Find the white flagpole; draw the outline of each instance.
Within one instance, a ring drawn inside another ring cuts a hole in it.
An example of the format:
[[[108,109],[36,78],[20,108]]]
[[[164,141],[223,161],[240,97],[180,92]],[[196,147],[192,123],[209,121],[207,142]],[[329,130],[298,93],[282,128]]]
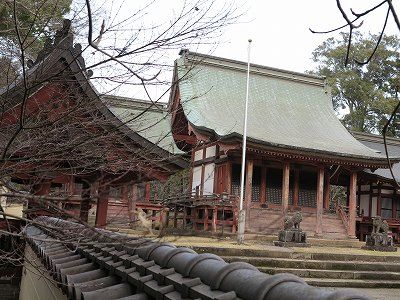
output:
[[[244,241],[245,221],[245,209],[243,209],[245,181],[246,156],[247,129],[248,110],[249,90],[250,66],[250,52],[252,39],[248,39],[248,52],[247,75],[246,93],[245,106],[244,122],[243,135],[242,157],[241,172],[240,188],[239,209],[238,224],[237,243],[241,245]]]

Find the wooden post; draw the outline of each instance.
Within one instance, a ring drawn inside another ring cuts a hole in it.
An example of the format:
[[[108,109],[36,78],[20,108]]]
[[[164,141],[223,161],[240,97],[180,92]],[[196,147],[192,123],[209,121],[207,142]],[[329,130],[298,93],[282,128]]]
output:
[[[214,234],[217,230],[217,220],[218,210],[216,206],[213,210],[212,221],[212,232],[214,232]],[[224,222],[224,220],[221,221]]]
[[[131,197],[132,198],[128,199],[128,210],[130,222],[134,222],[136,218],[135,219],[136,204],[138,196],[138,193],[137,184],[133,184],[131,187]]]
[[[245,229],[248,229],[250,225],[250,208],[252,197],[252,188],[253,168],[253,160],[249,159],[246,163],[246,170],[245,191],[245,198],[244,209],[246,210],[246,214]]]
[[[349,230],[348,231],[348,235],[354,238],[356,234],[355,230],[356,226],[356,219],[355,221],[356,215],[356,202],[357,182],[357,172],[355,171],[351,171],[350,175],[349,194],[349,222],[348,226]]]
[[[293,205],[294,207],[298,207],[299,197],[299,189],[300,185],[299,181],[300,175],[300,171],[299,169],[295,169],[294,183],[293,192]]]
[[[145,185],[145,201],[147,202],[151,201],[150,200],[151,194],[150,196],[151,189],[150,182],[147,182]]]
[[[229,195],[233,192],[231,190],[232,178],[232,162],[228,161],[230,162],[227,162],[226,176],[226,191]]]
[[[28,199],[28,207],[27,218],[33,218],[41,214],[41,206],[43,207],[46,205],[42,205],[45,203],[40,203],[40,201],[34,199],[30,199],[29,201]],[[32,188],[32,193],[37,196],[45,196],[49,194],[50,192],[51,182],[41,182],[37,184],[35,184]]]
[[[208,218],[209,216],[208,207],[205,207],[204,209],[203,224],[204,231],[208,231]]]
[[[288,208],[289,200],[289,182],[290,170],[290,166],[289,162],[284,162],[283,168],[283,172],[282,191],[282,208],[283,222],[285,218],[286,217]]]
[[[370,187],[369,200],[369,212],[368,217],[372,217],[372,206],[373,190],[373,183],[370,183]]]
[[[125,217],[125,204],[126,206],[126,207],[128,219],[130,219],[129,216],[129,206],[128,201],[129,203],[128,194],[128,187],[127,185],[123,185],[121,188],[121,192],[120,199],[123,205],[121,209],[122,209],[121,214],[124,219]]]
[[[328,171],[326,171],[324,177],[324,209],[328,211],[330,206],[330,202],[331,198],[330,193],[330,175]]]
[[[96,223],[96,227],[102,227],[106,226],[107,222],[108,199],[109,197],[109,187],[108,185],[104,186],[105,185],[100,184],[98,193],[99,197],[97,201],[96,220],[95,225]]]
[[[172,227],[177,228],[178,218],[178,209],[176,204],[174,207],[173,225],[174,226]],[[184,217],[185,219],[185,213],[184,213],[186,209],[184,206],[183,217],[182,222],[185,222]]]
[[[260,203],[262,204],[266,202],[266,174],[266,166],[262,166],[261,169],[261,175],[260,198]]]
[[[232,229],[232,233],[236,233],[237,229],[236,231],[238,216],[238,209],[237,207],[233,207],[233,214]]]
[[[317,170],[317,195],[316,204],[317,208],[316,219],[316,229],[315,231],[317,235],[321,235],[323,230],[322,231],[323,205],[323,199],[324,193],[323,195],[324,189],[324,168],[320,165]]]
[[[80,213],[80,219],[85,222],[88,222],[88,215],[90,207],[90,186],[88,182],[84,181],[83,180],[82,192],[81,196]]]
[[[376,211],[377,216],[381,216],[381,202],[382,194],[381,196],[382,192],[382,185],[380,182],[378,185],[378,189],[377,204],[376,203],[377,207]]]

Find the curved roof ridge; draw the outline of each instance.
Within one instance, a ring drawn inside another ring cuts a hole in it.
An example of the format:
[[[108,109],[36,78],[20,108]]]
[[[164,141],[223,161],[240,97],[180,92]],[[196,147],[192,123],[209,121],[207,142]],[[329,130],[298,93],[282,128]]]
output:
[[[273,77],[281,78],[289,80],[300,81],[306,82],[312,84],[318,85],[325,86],[325,77],[282,69],[273,67],[265,66],[259,64],[251,63],[250,66],[250,73],[255,74],[267,75]],[[247,62],[220,57],[183,50],[179,53],[181,53],[183,58],[190,62],[197,63],[225,68],[229,69],[233,69],[240,70],[247,73]]]

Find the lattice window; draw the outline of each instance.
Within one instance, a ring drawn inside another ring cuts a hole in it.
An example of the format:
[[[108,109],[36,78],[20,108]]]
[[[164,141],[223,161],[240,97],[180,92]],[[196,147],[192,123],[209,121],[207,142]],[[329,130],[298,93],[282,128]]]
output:
[[[390,198],[382,198],[381,201],[381,217],[385,219],[392,218],[392,199]]]
[[[258,202],[260,201],[261,183],[261,167],[254,166],[253,172],[252,185],[252,201],[254,202]]]
[[[238,196],[240,195],[240,178],[241,166],[238,164],[233,164],[232,167],[232,180],[231,184],[232,194]]]
[[[267,194],[268,202],[276,204],[282,204],[282,190],[281,188],[267,187]]]
[[[283,171],[282,169],[268,168],[267,171],[266,181],[267,191],[266,190],[267,196],[267,201],[271,203],[277,204],[281,204],[282,202],[282,175]]]
[[[312,207],[316,207],[316,192],[315,190],[301,189],[299,191],[299,199],[298,204],[299,206]]]
[[[315,172],[303,171],[300,172],[299,185],[299,199],[298,204],[299,206],[312,207],[316,207],[316,200],[317,192],[316,194],[317,177],[317,173]]]

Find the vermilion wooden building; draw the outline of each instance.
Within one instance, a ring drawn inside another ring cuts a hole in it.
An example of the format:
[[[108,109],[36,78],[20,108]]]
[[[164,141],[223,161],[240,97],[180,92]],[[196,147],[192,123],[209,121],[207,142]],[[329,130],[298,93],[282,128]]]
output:
[[[22,195],[31,193],[38,196],[60,197],[57,206],[87,222],[90,205],[97,205],[96,226],[106,226],[107,220],[120,217],[111,202],[123,200],[125,204],[123,215],[130,215],[138,200],[136,184],[152,180],[166,181],[168,177],[187,166],[187,160],[181,156],[183,152],[176,148],[169,129],[168,114],[162,105],[138,101],[134,102],[121,99],[102,97],[90,82],[91,71],[87,70],[83,59],[81,46],[73,43],[70,22],[66,20],[62,29],[56,33],[55,41],[48,41],[36,60],[28,62],[25,80],[20,80],[0,91],[1,103],[0,125],[1,135],[0,144],[3,157],[1,161],[1,180],[21,185],[26,189]],[[30,199],[30,213],[34,215],[43,214],[64,215],[48,202],[39,205],[36,200]],[[107,214],[109,197],[111,204],[110,214]],[[11,196],[7,201],[16,201]],[[159,204],[157,210],[162,208]]]
[[[395,181],[400,182],[400,163],[395,163],[392,168],[395,177],[394,179],[389,169],[378,169],[374,171],[368,170],[363,171],[358,182],[357,200],[358,214],[356,225],[358,238],[365,240],[366,234],[370,233],[372,229],[372,218],[376,216],[380,216],[388,221],[391,233],[397,243],[400,239],[400,192]],[[384,145],[382,136],[364,133],[352,132],[353,136],[363,144],[380,153],[385,153]],[[389,156],[400,157],[400,139],[387,137],[387,145]]]
[[[283,223],[283,217],[298,209],[303,212],[303,228],[311,234],[342,238],[356,235],[357,193],[360,177],[364,178],[367,170],[387,168],[385,155],[362,144],[350,134],[337,118],[332,107],[331,96],[323,78],[255,65],[251,65],[250,80],[246,174],[245,201],[247,232],[277,233]],[[169,106],[172,116],[172,128],[175,140],[181,149],[193,151],[190,178],[193,201],[198,208],[190,217],[195,227],[216,230],[221,214],[216,207],[220,200],[219,195],[227,193],[232,201],[234,214],[239,193],[244,106],[246,89],[246,63],[194,53],[184,50],[175,64],[173,89],[170,98]],[[346,188],[348,210],[339,205],[332,214],[330,191],[332,184]]]

